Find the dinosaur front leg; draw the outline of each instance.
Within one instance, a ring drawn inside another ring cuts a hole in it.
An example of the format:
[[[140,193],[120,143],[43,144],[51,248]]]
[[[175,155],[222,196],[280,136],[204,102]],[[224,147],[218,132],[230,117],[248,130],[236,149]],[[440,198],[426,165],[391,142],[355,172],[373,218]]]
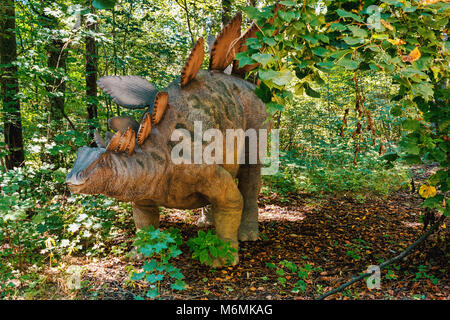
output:
[[[244,241],[255,241],[259,239],[258,218],[258,208],[257,199],[259,194],[261,183],[261,165],[242,165],[239,170],[238,175],[238,181],[239,179],[238,187],[244,199],[244,205],[241,222],[239,230],[239,240]]]
[[[144,200],[145,201],[137,201],[133,203],[132,202],[133,218],[137,229],[142,229],[147,227],[151,225],[156,228],[160,227],[159,226],[159,210],[157,206],[152,201],[148,201]]]
[[[217,235],[222,241],[229,241],[234,248],[238,251],[238,231],[241,219],[243,204],[243,198],[232,176],[221,166],[210,168],[215,172],[207,175],[205,181],[200,188],[200,192],[208,198],[212,206],[213,217]],[[227,262],[223,259],[213,259],[213,267],[218,267],[223,266]],[[234,252],[234,259],[231,265],[236,265],[239,261],[238,252]]]

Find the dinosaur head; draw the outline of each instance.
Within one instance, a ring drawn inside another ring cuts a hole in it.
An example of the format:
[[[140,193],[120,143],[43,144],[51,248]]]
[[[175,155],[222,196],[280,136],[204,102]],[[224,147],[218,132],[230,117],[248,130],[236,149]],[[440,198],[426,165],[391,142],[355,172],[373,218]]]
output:
[[[148,174],[152,172],[153,165],[146,153],[142,151],[139,147],[147,137],[151,129],[151,123],[149,114],[147,113],[138,130],[137,138],[133,129],[135,120],[128,117],[117,118],[110,119],[118,131],[113,135],[107,136],[106,143],[96,130],[94,135],[94,139],[98,147],[92,148],[85,146],[79,149],[73,168],[66,177],[66,182],[69,188],[73,193],[92,194],[102,194],[126,201],[137,198],[142,192],[140,187],[144,179],[151,178]]]
[[[150,190],[149,186],[155,178],[155,165],[153,159],[145,152],[136,148],[132,154],[122,153],[109,150],[103,147],[92,148],[85,146],[79,149],[73,168],[66,177],[66,183],[72,193],[79,194],[103,194],[117,199],[123,201],[130,201],[138,199],[146,195]]]
[[[95,194],[105,193],[110,185],[116,170],[114,171],[112,155],[107,153],[105,148],[90,148],[85,146],[79,149],[75,163],[72,170],[69,173],[66,178],[66,183],[71,191],[74,193]]]

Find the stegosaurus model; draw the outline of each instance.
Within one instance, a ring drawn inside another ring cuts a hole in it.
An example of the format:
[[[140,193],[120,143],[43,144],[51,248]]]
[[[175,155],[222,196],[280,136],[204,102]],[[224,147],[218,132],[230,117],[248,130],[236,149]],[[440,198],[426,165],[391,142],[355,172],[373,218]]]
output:
[[[136,76],[109,76],[99,79],[98,84],[116,103],[129,109],[148,108],[139,123],[131,117],[114,117],[108,120],[109,127],[117,132],[105,140],[95,132],[96,148],[83,147],[79,149],[74,167],[65,179],[72,193],[103,194],[124,201],[132,202],[134,222],[137,228],[159,225],[159,206],[182,209],[192,209],[211,205],[212,218],[219,238],[229,242],[237,249],[239,241],[253,241],[259,238],[257,197],[260,189],[261,164],[236,163],[228,164],[175,164],[171,158],[171,151],[176,144],[170,139],[174,131],[181,128],[194,133],[194,121],[201,121],[204,131],[212,128],[219,129],[223,134],[228,129],[256,129],[267,129],[265,104],[254,94],[255,85],[240,77],[256,66],[241,68],[234,62],[232,76],[222,72],[233,62],[235,54],[246,49],[245,40],[256,36],[257,27],[254,23],[241,35],[242,14],[237,14],[214,41],[211,51],[209,71],[200,70],[204,56],[204,43],[202,37],[198,40],[182,70],[181,77],[173,82],[164,90],[160,92],[147,80]],[[248,159],[248,141],[240,141],[233,146],[238,158],[243,151]],[[222,265],[223,261],[215,259],[214,266]],[[239,259],[236,252],[233,264],[237,264]]]

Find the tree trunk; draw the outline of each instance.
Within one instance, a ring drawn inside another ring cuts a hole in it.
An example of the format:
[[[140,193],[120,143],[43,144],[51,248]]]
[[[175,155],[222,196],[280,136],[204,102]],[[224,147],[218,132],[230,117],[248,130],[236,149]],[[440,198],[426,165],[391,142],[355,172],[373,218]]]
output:
[[[60,70],[66,71],[66,60],[68,53],[65,42],[58,38],[52,38],[46,47],[47,55],[47,66],[53,73],[52,75],[45,78],[46,84],[46,88],[49,99],[49,117],[50,131],[49,138],[51,137],[60,129],[62,120],[64,116],[65,95],[66,85],[62,74],[60,76]],[[42,25],[52,30],[56,30],[60,27],[58,19],[55,17],[46,15],[43,8],[44,6],[41,4],[40,18]]]
[[[1,92],[3,99],[3,119],[4,127],[5,147],[7,152],[5,164],[7,169],[10,169],[24,165],[24,154],[22,130],[20,107],[20,101],[18,97],[19,90],[18,73],[18,68],[11,63],[17,60],[17,48],[15,34],[15,4],[14,0],[2,0],[0,3],[0,48]]]
[[[97,44],[94,37],[88,35],[85,40],[85,56],[86,88],[87,110],[87,116],[89,129],[91,137],[93,138],[93,131],[95,128],[95,122],[97,118],[97,83],[98,61],[98,49]],[[97,25],[96,23],[92,23],[87,26],[88,30],[92,31],[96,31]],[[95,10],[92,7],[91,10]]]
[[[50,100],[50,120],[60,122],[63,118],[65,100],[64,93],[65,95],[66,83],[62,78],[58,77],[54,77],[47,80],[49,98]],[[49,44],[47,49],[48,55],[47,65],[51,69],[61,69],[65,70],[66,66],[67,51],[64,47],[64,42],[61,40],[52,40],[51,44]]]
[[[230,22],[231,18],[231,14],[232,0],[222,0],[222,18],[221,16],[222,24],[222,28],[228,24]]]

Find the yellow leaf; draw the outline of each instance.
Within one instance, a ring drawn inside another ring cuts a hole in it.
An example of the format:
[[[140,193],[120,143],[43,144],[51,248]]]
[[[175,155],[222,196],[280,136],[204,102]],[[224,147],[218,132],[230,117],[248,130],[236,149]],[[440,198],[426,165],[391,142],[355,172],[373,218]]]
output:
[[[422,185],[419,190],[419,194],[424,198],[434,197],[436,195],[436,191],[437,192],[435,187],[426,185]]]
[[[392,44],[392,45],[396,45],[397,46],[402,45],[406,43],[404,40],[400,39],[388,39],[386,40]]]
[[[383,19],[380,19],[381,24],[382,23],[384,27],[392,31],[393,29],[392,25],[388,22]]]
[[[418,60],[421,56],[421,54],[417,46],[416,48],[409,53],[409,55],[405,56],[402,57],[403,62],[409,62],[411,63]]]
[[[442,0],[424,0],[421,2],[425,5],[433,4],[438,2]]]
[[[421,54],[417,46],[409,55],[411,57],[412,61],[413,62],[418,60],[421,56]]]

